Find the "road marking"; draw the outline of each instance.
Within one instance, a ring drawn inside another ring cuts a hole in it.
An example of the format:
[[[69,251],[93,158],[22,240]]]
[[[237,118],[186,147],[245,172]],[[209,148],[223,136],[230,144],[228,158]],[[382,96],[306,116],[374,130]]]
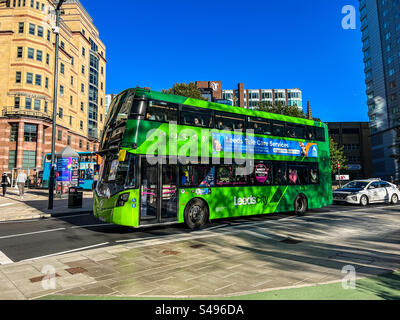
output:
[[[6,256],[1,250],[0,253],[0,265],[12,264],[14,262]]]
[[[88,225],[76,226],[70,228],[72,229],[83,228],[88,227],[103,226],[115,226],[115,225],[107,223],[105,224],[94,224]]]
[[[52,232],[63,230],[66,230],[66,228],[59,228],[57,229],[46,230],[40,231],[27,233],[19,234],[4,236],[0,237],[0,239],[10,238],[23,236],[37,234]]]
[[[0,204],[0,207],[4,207],[9,206],[14,204],[12,203],[6,203],[4,204]]]
[[[102,246],[109,244],[109,242],[105,242],[105,243],[84,247],[70,250],[56,253],[48,255],[38,257],[22,260],[20,261],[22,262],[26,261],[30,261],[39,259],[49,257],[60,255],[73,252],[80,251],[88,249],[97,247]]]

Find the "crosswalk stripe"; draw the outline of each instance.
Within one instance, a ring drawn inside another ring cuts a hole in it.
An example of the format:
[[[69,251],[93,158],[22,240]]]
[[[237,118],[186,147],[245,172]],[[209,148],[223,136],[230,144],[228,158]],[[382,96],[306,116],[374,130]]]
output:
[[[14,262],[6,256],[1,250],[0,253],[0,265],[12,264]]]

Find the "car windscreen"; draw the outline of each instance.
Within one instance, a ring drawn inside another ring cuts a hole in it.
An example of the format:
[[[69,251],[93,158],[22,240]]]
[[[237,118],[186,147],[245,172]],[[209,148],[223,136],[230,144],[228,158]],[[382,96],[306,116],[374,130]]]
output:
[[[368,182],[362,181],[354,181],[350,182],[343,187],[344,188],[348,188],[361,189],[365,188],[368,184]]]

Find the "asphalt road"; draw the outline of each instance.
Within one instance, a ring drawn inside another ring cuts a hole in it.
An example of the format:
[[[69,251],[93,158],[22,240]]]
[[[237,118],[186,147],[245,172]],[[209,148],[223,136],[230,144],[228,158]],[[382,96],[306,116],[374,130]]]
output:
[[[157,238],[161,239],[165,237],[183,237],[203,233],[208,231],[227,230],[234,228],[243,228],[250,229],[257,226],[257,224],[266,222],[275,225],[281,221],[289,220],[293,223],[299,222],[303,223],[308,222],[329,224],[335,227],[339,221],[335,221],[335,213],[340,213],[336,217],[341,220],[340,228],[343,228],[343,215],[349,218],[349,227],[351,227],[351,215],[355,213],[369,215],[378,211],[380,215],[386,210],[398,209],[390,205],[380,204],[364,208],[347,205],[336,205],[316,210],[310,210],[305,217],[297,217],[292,214],[276,214],[242,218],[216,220],[209,224],[205,230],[199,231],[190,231],[183,225],[174,225],[148,228],[144,229],[136,229],[101,223],[90,214],[67,216],[48,219],[0,223],[0,265],[5,261],[14,262],[71,252],[131,242],[140,242]]]

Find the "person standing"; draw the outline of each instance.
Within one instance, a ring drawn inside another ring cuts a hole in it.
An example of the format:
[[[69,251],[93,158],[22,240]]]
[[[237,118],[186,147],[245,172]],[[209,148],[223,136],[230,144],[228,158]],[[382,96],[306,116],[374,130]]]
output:
[[[10,180],[7,174],[7,173],[4,172],[1,179],[2,190],[3,192],[3,197],[5,197],[6,192],[8,184],[10,184]]]
[[[18,187],[19,193],[19,195],[23,201],[24,195],[24,191],[25,183],[27,179],[27,175],[21,170],[20,169],[16,180],[16,182]]]

